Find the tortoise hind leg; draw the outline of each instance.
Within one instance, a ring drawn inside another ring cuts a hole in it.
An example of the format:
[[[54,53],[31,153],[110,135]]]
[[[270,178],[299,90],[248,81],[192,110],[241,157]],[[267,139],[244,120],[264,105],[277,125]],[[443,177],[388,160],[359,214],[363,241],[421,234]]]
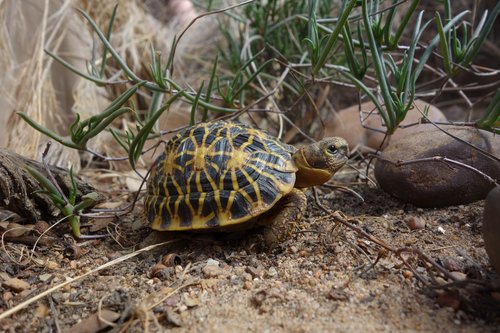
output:
[[[263,236],[265,245],[270,248],[275,248],[278,244],[291,237],[292,233],[296,230],[299,222],[302,218],[307,206],[307,198],[303,191],[294,188],[291,192],[282,198],[275,206],[267,217],[259,223],[265,225],[263,232]]]

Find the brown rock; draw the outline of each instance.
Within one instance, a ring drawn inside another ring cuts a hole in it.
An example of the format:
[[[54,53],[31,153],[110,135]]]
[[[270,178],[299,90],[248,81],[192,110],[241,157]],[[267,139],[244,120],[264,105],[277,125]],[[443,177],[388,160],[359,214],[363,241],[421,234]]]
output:
[[[383,124],[382,119],[374,110],[375,106],[371,101],[360,104],[365,119],[372,110],[374,112],[365,120],[365,126],[369,128],[364,128],[361,124],[359,113],[359,106],[355,105],[340,111],[336,114],[333,125],[329,126],[325,129],[325,136],[339,136],[345,138],[348,142],[351,149],[358,145],[365,145],[374,149],[378,149],[383,141],[385,134],[375,130],[380,130],[385,132],[386,128]],[[430,106],[428,116],[433,122],[442,122],[446,121],[446,117],[438,108],[420,100],[415,100],[413,109],[408,111],[406,118],[400,125],[403,128],[398,128],[393,135],[386,140],[384,147],[390,142],[397,140],[410,134],[419,132],[433,125],[419,123],[422,116],[419,110],[424,112],[426,106]]]
[[[16,278],[12,278],[8,280],[7,280],[2,283],[2,286],[13,291],[18,292],[29,289],[31,285],[27,282],[23,280]]]
[[[497,186],[489,193],[486,199],[483,218],[483,225],[482,229],[485,247],[487,253],[490,259],[492,265],[496,270],[499,275],[500,273],[500,187]]]
[[[500,163],[493,159],[484,155],[462,142],[453,138],[437,129],[431,130],[414,134],[393,142],[385,150],[375,166],[375,176],[381,187],[387,192],[403,201],[423,207],[436,207],[463,204],[477,200],[484,199],[489,190],[493,187],[492,183],[476,172],[465,167],[440,160],[430,160],[396,166],[395,163],[435,157],[444,157],[470,166],[488,175],[494,179],[500,179]],[[500,150],[500,137],[487,132],[467,127],[445,127],[447,132],[473,145],[490,153],[497,154]]]

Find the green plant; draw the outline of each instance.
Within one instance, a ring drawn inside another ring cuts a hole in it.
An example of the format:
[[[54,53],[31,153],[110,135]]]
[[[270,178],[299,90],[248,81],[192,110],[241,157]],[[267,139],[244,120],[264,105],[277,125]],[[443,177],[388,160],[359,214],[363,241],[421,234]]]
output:
[[[39,171],[33,167],[27,166],[27,170],[39,183],[43,189],[38,192],[48,196],[54,204],[69,221],[73,234],[76,238],[80,238],[82,236],[80,230],[80,214],[83,210],[96,204],[98,199],[98,193],[92,192],[82,196],[80,201],[77,202],[77,188],[72,170],[70,170],[71,185],[68,196],[65,195],[54,180],[50,180]]]
[[[127,89],[100,114],[83,120],[78,115],[69,129],[69,137],[62,136],[35,122],[22,112],[18,114],[30,125],[65,146],[88,151],[88,141],[107,129],[126,153],[133,169],[143,151],[146,141],[161,136],[157,123],[160,116],[176,101],[182,101],[191,105],[190,123],[209,120],[214,114],[223,113],[237,116],[268,98],[281,119],[294,125],[293,112],[301,105],[307,105],[304,109],[319,112],[317,107],[311,103],[326,84],[337,84],[355,88],[354,92],[367,97],[373,102],[389,134],[394,133],[407,114],[423,86],[421,78],[423,74],[438,75],[435,81],[440,90],[463,70],[476,71],[471,65],[500,12],[500,2],[488,13],[484,12],[478,24],[466,20],[470,17],[468,10],[452,16],[451,0],[444,0],[444,14],[436,12],[433,18],[425,20],[423,11],[416,12],[420,1],[346,0],[342,1],[300,0],[288,1],[270,0],[266,1],[249,1],[224,9],[209,12],[202,15],[218,14],[225,43],[218,46],[219,53],[213,60],[208,83],[201,81],[197,90],[182,85],[173,77],[175,50],[185,31],[173,40],[171,52],[164,58],[151,45],[150,80],[140,77],[130,69],[109,41],[112,33],[117,7],[113,11],[106,32],[102,31],[88,14],[78,9],[101,42],[104,49],[99,57],[94,52],[85,72],[77,69],[52,52],[45,52],[73,72],[99,85],[126,85]],[[499,94],[497,90],[483,116],[473,124],[479,128],[499,133]],[[140,115],[130,98],[140,90],[151,95],[151,100],[146,114]],[[112,81],[106,77],[104,69],[110,57],[123,75]],[[134,122],[136,127],[125,131],[111,126],[119,117],[130,117]],[[430,28],[435,26],[436,32],[429,41],[423,40]],[[64,204],[53,190],[46,187],[60,206]],[[431,59],[434,67],[437,59],[441,61],[442,67],[429,70]],[[406,2],[408,6],[404,14],[400,14],[400,7]],[[74,212],[76,203],[66,200],[73,207],[67,213]],[[400,18],[396,27],[396,15]]]

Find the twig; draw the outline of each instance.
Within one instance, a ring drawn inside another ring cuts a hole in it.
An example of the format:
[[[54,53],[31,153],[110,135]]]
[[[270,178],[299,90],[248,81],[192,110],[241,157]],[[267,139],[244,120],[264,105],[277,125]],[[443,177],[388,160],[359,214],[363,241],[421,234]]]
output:
[[[421,114],[425,119],[427,123],[428,122],[447,135],[460,142],[468,146],[486,156],[498,162],[500,162],[500,158],[495,156],[492,154],[483,150],[476,146],[452,134],[445,130],[436,123],[427,117],[424,112],[417,107],[416,108]]]

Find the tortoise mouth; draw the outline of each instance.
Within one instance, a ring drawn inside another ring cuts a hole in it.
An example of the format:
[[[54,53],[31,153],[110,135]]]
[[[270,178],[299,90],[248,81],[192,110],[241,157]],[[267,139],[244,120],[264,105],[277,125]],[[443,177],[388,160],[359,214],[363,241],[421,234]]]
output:
[[[301,148],[292,156],[298,169],[297,174],[296,187],[307,187],[322,184],[326,182],[347,162],[349,152],[347,144],[345,140],[340,138],[327,138],[323,140]]]

